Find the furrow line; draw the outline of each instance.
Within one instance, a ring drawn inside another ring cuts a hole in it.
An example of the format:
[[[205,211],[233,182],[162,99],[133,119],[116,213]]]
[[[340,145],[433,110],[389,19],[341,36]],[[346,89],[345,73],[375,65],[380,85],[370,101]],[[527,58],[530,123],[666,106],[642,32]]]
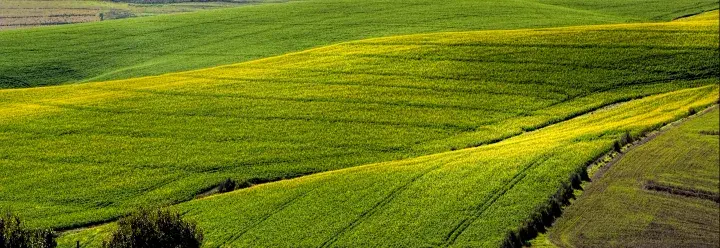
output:
[[[293,203],[299,199],[307,195],[315,190],[315,189],[304,192],[299,195],[292,198],[288,201],[284,203],[275,211],[262,217],[260,220],[254,223],[249,227],[242,231],[236,234],[229,236],[231,237],[223,244],[228,245],[237,240],[249,231],[259,226],[267,220],[276,214],[281,212]]]
[[[445,164],[439,164],[429,168],[412,178],[406,183],[394,189],[380,201],[378,202],[370,208],[361,213],[358,217],[346,226],[337,232],[331,237],[320,245],[320,248],[329,247],[333,244],[339,239],[341,235],[351,230],[385,206],[395,198],[399,194],[403,192],[411,185],[419,179],[428,174],[442,167]]]
[[[506,183],[487,196],[485,200],[475,207],[475,211],[468,217],[464,219],[446,235],[443,246],[446,247],[451,246],[464,231],[501,197],[508,191],[512,189],[516,184],[523,180],[526,175],[526,171],[536,166],[545,162],[549,157],[549,155],[543,155],[542,157],[532,162],[525,166]]]

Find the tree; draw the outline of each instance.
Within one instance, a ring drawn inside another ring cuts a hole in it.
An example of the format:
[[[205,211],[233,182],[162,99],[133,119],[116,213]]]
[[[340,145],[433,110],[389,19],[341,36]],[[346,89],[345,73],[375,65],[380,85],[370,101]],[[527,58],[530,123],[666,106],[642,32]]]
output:
[[[8,212],[0,216],[0,248],[54,248],[57,244],[55,240],[55,236],[51,230],[38,230],[26,229],[23,225],[21,219],[17,216]]]
[[[203,238],[202,230],[198,229],[196,223],[192,222],[184,221],[179,213],[164,209],[149,210],[147,209],[142,209],[118,221],[119,228],[114,231],[109,240],[105,241],[102,245],[106,248],[143,248],[147,247],[160,248],[197,248],[201,245]]]

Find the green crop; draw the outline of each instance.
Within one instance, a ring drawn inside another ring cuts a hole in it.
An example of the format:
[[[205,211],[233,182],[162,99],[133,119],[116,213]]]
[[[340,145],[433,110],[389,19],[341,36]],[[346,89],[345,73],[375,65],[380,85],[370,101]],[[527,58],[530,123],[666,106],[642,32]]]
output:
[[[569,187],[569,180],[581,173],[589,162],[612,149],[613,144],[624,132],[641,133],[688,114],[687,109],[711,105],[718,97],[718,87],[714,85],[662,94],[632,101],[489,145],[397,161],[361,166],[272,183],[183,203],[175,207],[190,219],[197,220],[200,228],[205,230],[205,247],[227,246],[232,247],[346,247],[401,246],[414,247],[437,246],[470,247],[497,247],[508,239],[508,233],[515,232],[549,205],[548,200],[562,188]],[[107,226],[70,233],[61,238],[61,244],[71,243],[75,240],[83,240],[85,245],[95,246],[106,234]]]
[[[384,161],[395,160],[487,144],[568,119],[609,104],[690,87],[717,84],[717,22],[700,20],[668,23],[592,26],[531,30],[444,33],[383,38],[340,44],[277,57],[209,69],[128,80],[0,91],[0,207],[12,208],[36,227],[69,228],[116,218],[140,206],[173,204],[186,201],[230,178],[241,183],[274,180]]]
[[[663,23],[628,24],[492,31],[452,32],[386,37],[337,44],[279,56],[206,69],[123,80],[22,89],[0,90],[0,209],[10,208],[36,227],[67,229],[111,221],[137,208],[173,205],[188,217],[197,221],[206,234],[206,246],[497,246],[523,234],[529,225],[558,201],[587,163],[608,151],[626,133],[637,135],[688,114],[688,109],[704,107],[718,100],[718,27],[716,11],[701,18]],[[121,64],[135,68],[106,78],[153,74],[264,56],[362,36],[352,31],[336,36],[337,28],[330,26],[322,35],[308,34],[312,42],[291,38],[300,33],[286,32],[273,38],[294,44],[256,42],[262,52],[245,56],[194,56],[220,48],[231,49],[244,43],[195,44],[193,39],[150,48],[161,41],[151,35],[132,38],[148,55],[137,61],[124,56],[124,43],[114,47],[76,34],[76,42],[84,40],[120,62],[82,68],[97,74]],[[231,13],[275,8],[257,6],[187,15],[118,21],[117,25],[138,24],[132,32],[165,34],[170,26],[203,37],[204,25],[188,30],[185,25],[201,17],[211,25],[232,26],[243,19]],[[595,22],[591,13],[571,11],[563,21],[513,20],[509,23],[488,19],[493,27],[521,27],[531,25],[569,25],[579,20]],[[193,201],[194,197],[231,179],[241,185],[295,178]],[[44,32],[87,32],[104,23],[1,33],[0,37],[38,37]],[[66,234],[61,242],[66,246],[77,240],[98,244],[108,226]],[[402,10],[379,20],[422,24],[427,16],[403,15]],[[392,33],[371,23],[375,34],[446,30],[441,28],[399,28]],[[64,59],[52,65],[80,65],[83,54],[78,57],[47,56]],[[271,5],[302,10],[314,1]],[[212,39],[224,40],[223,35],[235,34],[247,41],[254,38],[226,30]],[[20,65],[34,58],[28,52],[13,62]],[[447,18],[447,26],[475,19]],[[73,81],[54,71],[46,71],[58,80]],[[342,1],[337,10],[354,10],[345,6],[359,3]],[[128,35],[115,29],[107,29],[105,35]],[[64,55],[80,48],[59,46]],[[327,12],[338,17],[359,21],[340,12]],[[362,5],[381,8],[398,3]],[[426,6],[423,11],[443,14],[436,9]],[[470,7],[455,3],[453,11]],[[417,11],[413,5],[403,1],[409,11]],[[289,25],[303,33],[306,26]],[[177,50],[187,49],[189,56],[181,56]],[[23,49],[36,49],[31,41]],[[120,49],[115,57],[107,49]],[[143,65],[145,59],[159,61]],[[370,8],[367,13],[384,13]]]
[[[498,1],[494,0],[453,0],[449,1],[427,0],[399,1],[375,0],[308,0],[304,1],[271,1],[235,8],[176,15],[170,15],[106,21],[92,23],[0,32],[0,88],[13,88],[130,78],[182,71],[253,60],[335,43],[366,38],[431,32],[550,27],[639,21],[662,20],[718,8],[715,0],[680,0],[668,1],[634,0],[609,4],[604,0],[585,0],[580,4],[574,0],[551,1],[531,0]]]

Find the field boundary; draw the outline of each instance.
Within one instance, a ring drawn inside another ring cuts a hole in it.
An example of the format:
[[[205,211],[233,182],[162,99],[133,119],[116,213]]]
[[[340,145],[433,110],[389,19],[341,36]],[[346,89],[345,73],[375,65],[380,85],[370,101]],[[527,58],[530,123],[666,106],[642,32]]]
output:
[[[588,172],[591,176],[591,182],[600,178],[615,164],[624,157],[626,153],[654,139],[658,136],[679,125],[687,121],[703,115],[718,107],[718,104],[714,104],[697,113],[692,113],[691,109],[689,115],[650,131],[637,140],[623,145],[620,150],[615,150],[610,152],[596,161],[596,162],[588,166]],[[612,159],[608,162],[602,162],[608,157]]]
[[[660,135],[676,127],[685,122],[704,115],[719,107],[720,99],[718,102],[702,108],[699,112],[695,109],[688,109],[688,115],[666,124],[658,128],[651,130],[639,135],[640,137],[634,140],[631,136],[624,137],[617,143],[614,149],[603,155],[587,166],[584,169],[588,176],[585,180],[587,183],[584,188],[590,187],[593,181],[600,180],[609,169],[623,158],[627,153],[648,142],[654,139]],[[557,218],[561,218],[564,209],[573,203],[568,200],[561,208],[557,215],[547,227],[552,226]],[[574,192],[570,192],[569,198],[575,199],[584,192],[583,187],[577,187]],[[720,204],[720,196],[716,194],[714,195],[709,195],[710,200]],[[669,191],[649,189],[647,187],[648,183],[646,182],[642,189],[673,194]],[[522,246],[527,246],[532,240],[536,240],[537,236],[522,241]],[[555,247],[566,247],[556,243],[548,237],[547,240],[549,244]],[[704,195],[697,197],[704,199]],[[547,233],[547,228],[542,233]],[[678,195],[686,191],[681,191]],[[691,197],[695,195],[687,195]],[[626,144],[621,144],[623,142]],[[715,199],[710,198],[715,197]]]
[[[716,11],[719,9],[712,9],[714,10],[710,10],[693,13],[680,16],[674,18],[670,21],[675,21],[680,20],[691,17],[703,14],[714,11]]]

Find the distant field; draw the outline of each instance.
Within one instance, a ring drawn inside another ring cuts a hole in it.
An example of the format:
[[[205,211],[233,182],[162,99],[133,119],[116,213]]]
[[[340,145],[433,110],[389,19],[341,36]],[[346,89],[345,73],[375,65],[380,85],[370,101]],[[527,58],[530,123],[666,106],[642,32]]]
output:
[[[373,37],[431,32],[531,28],[659,20],[668,21],[676,17],[718,8],[716,0],[681,0],[665,1],[643,0],[625,0],[608,4],[606,0],[577,1],[573,0],[521,0],[517,1],[471,0],[440,1],[436,0],[393,1],[379,0],[349,1],[345,0],[309,0],[270,3],[178,15],[167,15],[148,17],[0,32],[0,88],[14,88],[130,78],[197,69],[258,59],[340,42]],[[88,16],[60,17],[58,21],[76,18],[98,18],[78,9],[77,13]],[[154,11],[128,5],[131,11]],[[111,3],[101,2],[102,7]],[[17,10],[2,10],[13,13]]]
[[[716,9],[720,8],[720,3],[716,2],[706,2],[701,0],[687,1],[665,1],[621,0],[589,1],[585,0],[581,1],[553,0],[538,0],[538,2],[548,4],[559,5],[575,9],[588,10],[600,12],[611,15],[628,16],[637,16],[636,21],[650,20],[653,21],[664,21],[674,19],[678,17],[695,14],[698,9]]]
[[[537,129],[616,102],[688,88],[706,87],[680,94],[683,100],[666,112],[647,112],[664,116],[646,123],[631,118],[635,110],[617,116],[626,127],[614,126],[570,138],[593,141],[581,147],[582,156],[567,158],[576,161],[556,172],[564,179],[592,156],[602,153],[625,128],[637,133],[683,114],[691,107],[717,100],[718,23],[712,20],[643,24],[592,26],[531,30],[444,33],[383,38],[341,44],[256,61],[196,71],[119,81],[0,91],[0,208],[15,209],[33,226],[65,228],[110,220],[140,206],[182,203],[228,178],[243,182],[264,181],[455,150],[489,143]],[[519,171],[537,157],[574,154],[574,148],[557,154],[538,145],[536,154],[507,151]],[[471,182],[475,191],[490,192],[478,185],[506,183],[482,179],[483,183]],[[541,180],[532,182],[555,192],[560,180],[546,184]],[[391,192],[377,189],[378,198]],[[547,192],[532,196],[547,200]],[[500,238],[493,232],[491,243]],[[342,196],[327,201],[344,201]],[[496,230],[508,231],[503,224]]]
[[[629,152],[620,162],[612,166],[601,179],[591,184],[577,201],[572,204],[549,232],[550,241],[563,247],[609,247],[618,245],[636,247],[718,247],[720,243],[720,210],[717,200],[702,198],[703,195],[718,197],[720,161],[719,155],[720,139],[718,135],[720,113],[716,109],[698,118],[689,121],[661,135],[654,140]],[[676,189],[675,195],[659,189]],[[700,194],[693,196],[687,196],[687,192]]]
[[[266,0],[111,0],[117,2],[135,3],[150,4],[156,4],[179,3],[197,3],[204,4],[209,2],[213,2],[222,3],[222,2],[229,3],[245,3],[262,2]],[[288,0],[276,0],[276,2],[283,2]]]
[[[135,17],[187,12],[225,7],[234,7],[246,2],[238,1],[234,2],[230,1],[183,3],[188,1],[161,1],[151,2],[159,4],[129,4],[121,2],[136,3],[145,3],[141,1],[115,1],[83,0],[0,0],[0,30],[24,28],[53,25],[80,23]]]

